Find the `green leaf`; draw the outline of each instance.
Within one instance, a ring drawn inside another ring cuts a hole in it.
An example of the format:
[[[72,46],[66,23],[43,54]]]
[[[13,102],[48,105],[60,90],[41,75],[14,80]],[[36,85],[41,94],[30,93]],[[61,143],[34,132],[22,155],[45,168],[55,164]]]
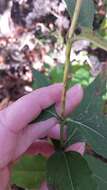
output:
[[[50,85],[50,81],[49,81],[48,77],[47,77],[43,74],[37,70],[33,70],[33,79],[32,88],[35,89]]]
[[[57,117],[57,113],[56,113],[54,105],[42,111],[38,118],[37,119],[33,121],[33,123],[36,122],[44,121],[51,118],[52,117]]]
[[[62,65],[59,66],[58,64],[57,68],[55,65],[55,67],[51,69],[50,74],[50,78],[52,83],[60,82],[64,81],[63,80],[64,66]]]
[[[95,157],[88,156],[83,157],[85,158],[88,163],[90,167],[93,172],[93,174],[97,183],[99,187],[98,190],[107,190],[107,163],[105,163],[100,160],[93,158]]]
[[[94,44],[98,47],[105,50],[106,52],[107,50],[107,43],[106,39],[105,41],[104,38],[102,38],[99,34],[94,31],[92,31],[92,30],[88,28],[82,27],[81,32],[80,34],[75,37],[75,40],[87,40]]]
[[[75,74],[73,72],[72,76],[73,74],[71,83],[75,83],[73,84],[77,83],[81,84],[83,86],[88,86],[90,82],[91,77],[92,78],[88,69],[85,68],[85,66],[81,66],[81,68],[76,71]]]
[[[89,168],[87,163],[84,158],[77,153],[73,152],[71,153],[57,152],[49,158],[47,165],[47,181],[49,190],[81,190],[85,189],[90,190],[96,190],[97,188],[97,186],[93,178],[93,176],[91,171]]]
[[[94,5],[93,0],[83,0],[83,2],[81,8],[80,15],[78,21],[79,25],[87,27],[91,27],[92,28],[94,17],[95,9]],[[76,1],[77,0],[65,0],[65,1],[67,5],[68,11],[71,17],[72,17],[74,12]]]
[[[105,115],[104,117],[103,110],[104,106],[104,102],[102,97],[106,90],[106,78],[101,75],[99,75],[94,82],[93,82],[86,88],[84,98],[80,105],[70,116],[68,123],[72,126],[68,128],[68,138],[69,140],[71,136],[71,142],[72,144],[75,140],[75,135],[80,134],[78,135],[82,136],[85,142],[92,145],[94,150],[99,154],[103,155],[103,156],[107,157],[107,120]],[[72,134],[75,128],[76,132],[72,138],[72,135]]]
[[[39,156],[33,157],[35,156],[24,156],[14,167],[12,173],[12,183],[22,187],[25,188],[30,188],[30,189],[34,188],[34,189],[39,187],[40,184],[45,177],[46,165],[46,161],[43,157]]]

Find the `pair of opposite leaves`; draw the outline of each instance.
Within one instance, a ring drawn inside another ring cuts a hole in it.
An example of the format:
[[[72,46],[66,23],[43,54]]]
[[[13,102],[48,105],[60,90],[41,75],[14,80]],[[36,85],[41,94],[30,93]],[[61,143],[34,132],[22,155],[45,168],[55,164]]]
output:
[[[103,108],[104,104],[103,97],[106,91],[106,78],[100,74],[85,90],[85,95],[83,100],[78,108],[69,116],[67,124],[68,126],[68,138],[67,140],[68,144],[72,144],[77,142],[80,141],[90,144],[97,153],[105,157],[107,156],[106,146],[107,142],[107,122],[106,117],[103,112]],[[89,168],[87,163],[85,159],[76,153],[66,153],[62,151],[58,151],[48,160],[47,165],[47,179],[49,190],[54,189],[59,190],[63,190],[67,189],[76,190],[80,189],[81,190],[85,187],[89,190],[93,190],[97,189],[97,186],[94,180],[93,174]],[[38,119],[43,120],[53,116],[55,113],[54,107],[52,107],[48,109],[43,111],[43,112]],[[44,85],[42,86],[49,85],[49,81],[44,81],[47,83]]]

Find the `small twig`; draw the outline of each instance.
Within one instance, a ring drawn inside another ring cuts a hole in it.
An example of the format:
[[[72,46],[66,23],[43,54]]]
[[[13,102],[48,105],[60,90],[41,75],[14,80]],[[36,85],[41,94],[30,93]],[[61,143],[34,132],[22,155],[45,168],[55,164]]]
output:
[[[75,8],[74,13],[71,24],[68,34],[68,36],[66,48],[66,56],[65,65],[64,74],[63,83],[64,85],[62,93],[61,104],[61,117],[64,118],[65,108],[66,98],[67,86],[68,74],[70,62],[70,56],[72,45],[74,32],[77,24],[78,18],[79,16],[82,3],[83,0],[77,0],[76,3],[76,4]],[[61,144],[63,147],[63,142],[64,136],[63,138],[64,130],[64,125],[62,125],[60,131],[60,136]]]

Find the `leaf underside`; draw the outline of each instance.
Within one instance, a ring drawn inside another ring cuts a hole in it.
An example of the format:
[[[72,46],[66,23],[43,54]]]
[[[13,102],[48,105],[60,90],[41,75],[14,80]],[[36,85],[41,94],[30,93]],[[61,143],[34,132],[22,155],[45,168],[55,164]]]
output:
[[[93,176],[94,176],[97,183],[99,187],[99,189],[97,190],[107,190],[107,163],[104,163],[100,160],[93,158],[95,157],[88,156],[83,157],[85,158],[88,163],[90,167],[93,172]]]
[[[70,116],[70,118],[68,124],[69,125],[68,132],[68,138],[71,139],[70,143],[73,143],[79,140],[78,138],[76,139],[77,136],[81,137],[82,141],[84,141],[89,144],[92,145],[93,149],[99,154],[105,156],[103,157],[107,157],[107,121],[106,117],[103,112],[104,102],[103,98],[102,97],[106,91],[106,79],[101,76],[103,75],[99,75],[95,80],[95,81],[90,84],[85,91],[85,94],[83,100],[80,105]],[[73,136],[74,129],[76,131]]]
[[[48,189],[51,190],[81,190],[85,189],[90,190],[96,190],[97,188],[97,186],[95,182],[91,171],[89,168],[87,163],[84,158],[77,153],[73,152],[63,153],[65,152],[57,152],[49,158],[47,165],[47,177]]]

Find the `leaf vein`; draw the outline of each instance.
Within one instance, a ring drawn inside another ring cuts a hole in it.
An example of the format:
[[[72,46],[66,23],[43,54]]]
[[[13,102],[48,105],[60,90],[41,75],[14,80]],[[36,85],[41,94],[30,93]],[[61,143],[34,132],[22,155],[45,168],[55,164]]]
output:
[[[92,132],[93,132],[102,138],[106,138],[105,137],[94,129],[91,128],[84,124],[80,122],[75,120],[69,119],[69,121],[71,121],[73,123],[80,125],[80,127],[84,128],[82,127],[84,127]]]
[[[68,175],[72,189],[73,190],[75,190],[73,184],[72,179],[70,174],[70,170],[67,158],[66,157],[65,153],[63,153],[63,154],[65,161],[66,166],[68,173]]]

